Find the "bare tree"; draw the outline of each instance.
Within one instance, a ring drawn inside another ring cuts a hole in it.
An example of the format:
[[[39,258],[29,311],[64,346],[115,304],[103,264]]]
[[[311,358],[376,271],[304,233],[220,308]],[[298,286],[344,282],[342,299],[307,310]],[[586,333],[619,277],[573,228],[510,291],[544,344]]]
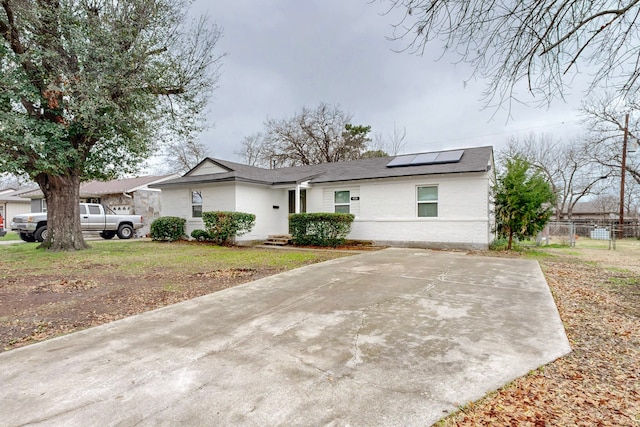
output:
[[[333,106],[323,103],[314,109],[309,109],[305,107],[291,118],[278,120],[270,119],[265,122],[265,132],[251,135],[245,138],[243,142],[243,150],[240,154],[248,164],[263,166],[276,164],[278,167],[287,166],[306,165],[355,159],[360,158],[365,151],[370,140],[368,136],[371,127],[351,124],[352,116],[344,112],[337,106]]]
[[[243,163],[251,166],[264,167],[271,167],[271,162],[273,158],[275,149],[265,140],[265,135],[259,131],[245,137],[242,142],[242,150],[237,152],[234,154],[241,156]]]
[[[400,128],[394,123],[393,133],[392,131],[385,136],[382,132],[378,132],[374,135],[370,150],[375,152],[377,151],[387,153],[394,156],[402,152],[406,146],[406,127]]]
[[[601,188],[599,184],[609,177],[609,172],[601,170],[599,166],[587,153],[588,143],[584,141],[572,141],[566,144],[554,139],[549,135],[544,134],[538,135],[531,134],[523,139],[512,138],[506,148],[498,152],[499,163],[503,163],[508,159],[518,156],[523,158],[544,175],[551,185],[556,197],[556,218],[561,219],[566,215],[567,219],[571,219],[573,210],[576,204],[586,196],[598,193]]]
[[[26,184],[32,184],[33,182],[28,179],[28,176],[24,175],[17,175],[6,173],[0,173],[0,190],[8,189],[12,188],[13,189],[18,189],[22,187]]]
[[[185,173],[193,168],[208,156],[208,148],[203,144],[193,139],[184,139],[182,140],[174,140],[168,143],[164,147],[164,157],[168,169],[174,173]]]
[[[619,194],[613,194],[610,192],[604,192],[595,197],[593,202],[597,210],[598,214],[602,215],[602,221],[610,221],[617,218],[617,214],[619,206]]]
[[[474,68],[476,74],[489,81],[485,96],[486,105],[500,104],[517,98],[515,86],[523,80],[532,94],[547,102],[556,96],[563,96],[566,86],[583,67],[593,70],[590,89],[603,86],[615,88],[623,96],[637,92],[640,87],[640,24],[640,0],[586,2],[579,0],[555,1],[469,0],[454,1],[440,0],[382,0],[390,5],[390,10],[397,8],[405,11],[404,18],[394,26],[393,39],[406,39],[408,44],[407,50],[421,55],[429,43],[438,40],[443,43],[444,53],[451,53]]]
[[[401,131],[394,122],[393,133],[389,134],[389,154],[396,155],[400,153],[405,149],[406,143],[405,139],[406,137],[406,127],[403,127]]]
[[[589,152],[592,159],[611,171],[612,175],[620,176],[622,161],[623,141],[626,126],[628,135],[627,157],[625,164],[625,170],[636,182],[640,184],[640,160],[637,156],[629,155],[637,149],[640,135],[640,110],[636,103],[621,103],[619,98],[609,95],[599,98],[592,98],[583,104],[582,111],[584,115],[584,124],[590,131],[590,147]],[[628,112],[630,121],[625,125],[625,116]]]

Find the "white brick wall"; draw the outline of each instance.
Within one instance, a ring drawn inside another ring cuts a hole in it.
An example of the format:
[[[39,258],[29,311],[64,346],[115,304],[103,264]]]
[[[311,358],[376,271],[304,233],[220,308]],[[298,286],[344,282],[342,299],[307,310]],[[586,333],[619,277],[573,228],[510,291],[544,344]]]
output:
[[[351,201],[351,212],[356,216],[349,239],[368,240],[399,245],[486,248],[490,242],[490,211],[488,203],[490,173],[469,173],[463,174],[378,180],[370,180],[338,184],[315,185],[307,189],[307,212],[334,212],[333,191],[349,190],[352,196],[360,199]],[[201,220],[191,218],[191,190],[201,190],[203,197],[203,211],[223,210],[248,212],[256,215],[256,226],[250,234],[241,237],[237,240],[261,240],[272,234],[288,233],[288,190],[294,188],[278,188],[242,183],[226,183],[222,184],[195,185],[189,188],[164,188],[162,192],[162,216],[172,215],[187,218],[187,234],[194,229],[204,227]],[[438,218],[417,218],[417,186],[438,186]]]
[[[488,174],[480,173],[454,175],[363,181],[357,186],[344,186],[326,185],[313,187],[309,193],[309,212],[319,211],[324,212],[333,212],[333,191],[344,189],[356,191],[359,198],[357,210],[351,210],[356,216],[349,238],[359,240],[370,240],[388,243],[395,242],[399,244],[451,247],[470,247],[479,248],[486,247],[490,241],[489,207],[488,203],[489,179]],[[417,218],[417,186],[438,186],[438,218]]]

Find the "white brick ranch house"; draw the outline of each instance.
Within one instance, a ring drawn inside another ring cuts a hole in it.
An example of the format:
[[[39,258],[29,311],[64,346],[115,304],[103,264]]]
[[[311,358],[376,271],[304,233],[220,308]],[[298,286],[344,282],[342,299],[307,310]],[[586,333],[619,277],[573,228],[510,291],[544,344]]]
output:
[[[238,242],[264,240],[270,235],[288,233],[288,214],[296,212],[347,212],[356,215],[348,239],[370,241],[384,245],[442,248],[486,249],[493,239],[493,221],[490,189],[494,181],[493,148],[488,146],[453,150],[274,169],[260,168],[208,157],[182,177],[151,185],[161,189],[161,216],[180,216],[187,220],[187,234],[196,229],[205,229],[200,214],[204,211],[236,211],[256,214],[256,223],[251,233],[238,238]]]

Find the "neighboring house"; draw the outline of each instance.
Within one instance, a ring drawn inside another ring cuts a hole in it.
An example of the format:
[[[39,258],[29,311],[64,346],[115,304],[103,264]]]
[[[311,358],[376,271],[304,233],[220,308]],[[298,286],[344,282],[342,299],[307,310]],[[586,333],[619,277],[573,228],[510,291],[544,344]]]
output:
[[[264,240],[270,235],[288,233],[288,214],[296,212],[344,212],[356,215],[348,239],[372,241],[378,244],[402,246],[485,249],[493,239],[493,209],[489,191],[494,181],[493,147],[478,147],[461,150],[454,150],[275,169],[264,169],[218,159],[207,158],[182,177],[150,186],[162,190],[162,215],[184,217],[187,221],[187,233],[204,227],[201,216],[203,211],[236,211],[256,214],[256,225],[250,234],[239,237],[238,241]]]
[[[593,201],[579,202],[573,207],[572,212],[571,219],[567,219],[567,215],[566,211],[562,221],[597,225],[617,223],[619,219],[619,205],[618,201],[614,199],[597,199]],[[625,219],[625,223],[638,221],[638,214],[637,209],[630,210],[626,209],[624,215]],[[555,214],[550,220],[557,221]]]
[[[136,233],[141,236],[149,235],[151,222],[160,216],[160,190],[148,186],[152,184],[156,184],[179,176],[178,175],[146,176],[113,180],[104,182],[98,181],[83,182],[80,187],[80,202],[99,203],[108,207],[118,214],[132,214],[144,216],[144,226]],[[31,212],[43,212],[47,210],[46,203],[40,190],[36,190],[22,196],[31,198]]]
[[[12,218],[16,215],[30,212],[30,201],[24,198],[23,195],[33,191],[33,188],[28,188],[24,189],[10,189],[0,190],[0,214],[5,220],[5,227],[9,229],[9,224]]]

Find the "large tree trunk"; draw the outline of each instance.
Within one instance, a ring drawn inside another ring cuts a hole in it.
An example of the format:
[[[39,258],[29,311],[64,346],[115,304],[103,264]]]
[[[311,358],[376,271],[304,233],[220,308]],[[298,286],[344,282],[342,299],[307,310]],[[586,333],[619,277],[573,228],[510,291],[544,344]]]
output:
[[[48,234],[46,240],[39,246],[52,251],[69,251],[86,249],[89,247],[84,240],[81,229],[79,206],[79,197],[80,177],[73,174],[58,176],[54,176],[47,174],[41,174],[35,178],[45,196],[47,204],[47,226]]]

